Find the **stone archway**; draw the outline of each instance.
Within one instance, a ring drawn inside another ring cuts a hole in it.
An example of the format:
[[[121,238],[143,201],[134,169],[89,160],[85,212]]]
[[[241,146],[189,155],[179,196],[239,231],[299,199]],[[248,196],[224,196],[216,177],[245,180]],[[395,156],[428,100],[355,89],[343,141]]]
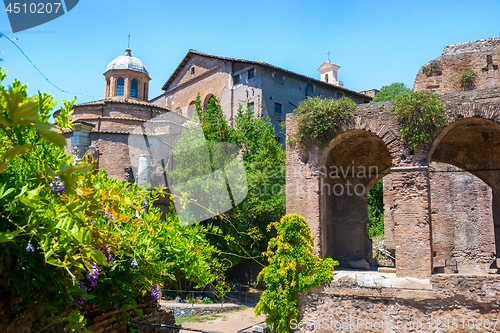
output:
[[[499,214],[500,200],[500,125],[492,120],[477,117],[457,119],[439,135],[431,147],[428,157],[429,164],[434,171],[431,178],[431,201],[434,267],[444,266],[444,260],[458,261],[458,269],[464,271],[473,270],[486,271],[492,264],[495,257],[500,258],[500,218]]]
[[[340,133],[332,140],[322,154],[319,168],[321,175],[320,181],[321,209],[320,223],[323,231],[322,236],[322,253],[340,261],[342,265],[347,266],[349,261],[354,260],[365,259],[372,262],[371,243],[368,233],[367,224],[368,215],[367,194],[371,187],[386,174],[388,173],[392,165],[390,153],[385,143],[376,135],[366,130],[355,129]]]

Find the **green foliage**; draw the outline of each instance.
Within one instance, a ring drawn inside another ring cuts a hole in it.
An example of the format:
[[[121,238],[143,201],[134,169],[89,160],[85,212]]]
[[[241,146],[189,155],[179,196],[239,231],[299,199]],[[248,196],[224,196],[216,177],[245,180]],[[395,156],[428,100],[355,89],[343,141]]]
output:
[[[406,92],[410,92],[411,90],[410,88],[406,87],[404,83],[396,82],[388,86],[382,86],[381,90],[371,102],[373,103],[375,102],[390,101],[394,100],[401,94]]]
[[[442,62],[438,60],[433,60],[427,65],[422,66],[422,70],[425,75],[429,77],[430,76],[437,76],[442,74]]]
[[[297,126],[295,137],[290,141],[299,143],[302,147],[308,147],[312,144],[317,144],[321,146],[326,145],[329,140],[332,139],[336,132],[336,128],[341,124],[342,120],[346,119],[357,105],[352,100],[345,97],[339,100],[325,99],[318,97],[312,97],[300,102],[299,107],[294,111],[298,113]]]
[[[373,239],[384,234],[384,216],[383,193],[383,181],[381,180],[370,189],[367,196],[368,210],[369,213],[367,225],[370,238]]]
[[[16,80],[9,90],[0,85],[0,152],[3,168],[0,180],[0,296],[7,297],[6,304],[19,297],[14,314],[34,317],[38,326],[46,328],[65,321],[67,330],[84,331],[85,318],[79,311],[82,302],[99,306],[103,310],[117,308],[120,316],[127,316],[126,311],[135,309],[136,300],[150,291],[153,284],[172,284],[181,279],[190,279],[195,285],[204,286],[222,276],[222,266],[214,255],[218,250],[209,244],[205,236],[206,230],[202,227],[182,228],[174,214],[168,215],[165,221],[160,219],[162,213],[151,205],[162,194],[161,190],[148,192],[138,186],[109,178],[104,171],[92,172],[95,166],[91,158],[86,157],[87,163],[76,163],[62,148],[66,140],[55,131],[71,125],[70,111],[61,112],[56,127],[46,123],[55,104],[51,96],[39,93],[31,98],[26,95],[26,88]],[[92,286],[88,274],[94,266],[99,272],[96,285]],[[65,108],[71,109],[72,103],[65,102]],[[150,208],[141,206],[145,199]],[[5,76],[0,70],[0,79]]]
[[[461,86],[465,89],[471,89],[474,85],[476,78],[476,73],[475,71],[471,69],[466,69],[468,70],[465,70],[461,73],[459,78]]]
[[[445,113],[446,110],[442,101],[440,100],[438,95],[425,91],[416,93],[412,91],[404,93],[399,96],[396,103],[391,110],[401,123],[402,127],[400,135],[407,140],[410,145],[415,148],[420,144],[430,142],[437,131],[447,124],[448,117]]]
[[[202,301],[203,304],[211,304],[212,302],[212,300],[208,297],[204,297]]]
[[[303,291],[330,281],[333,277],[333,268],[339,263],[329,258],[321,259],[313,254],[313,242],[307,221],[298,214],[287,214],[277,223],[272,224],[277,228],[277,237],[270,240],[266,254],[270,265],[263,269],[257,278],[265,282],[266,288],[255,309],[256,315],[267,314],[266,323],[279,333],[290,332],[289,327],[291,319],[299,319],[298,302],[298,295]]]
[[[285,211],[284,174],[284,166],[285,154],[282,145],[276,143],[274,129],[268,118],[266,121],[255,116],[249,105],[244,109],[240,106],[234,120],[234,127],[229,126],[216,97],[211,98],[206,111],[201,109],[199,94],[194,105],[202,125],[198,124],[196,116],[187,123],[174,151],[178,165],[174,171],[168,173],[179,183],[195,177],[202,176],[218,169],[214,162],[214,157],[224,159],[216,149],[218,143],[232,143],[241,149],[248,185],[248,196],[240,203],[231,209],[201,223],[211,231],[210,242],[223,251],[223,256],[235,264],[243,257],[259,257],[266,248],[267,243],[273,234],[266,231],[267,224],[279,220]],[[198,186],[197,191],[201,193],[221,193],[220,182],[207,182]],[[214,197],[205,209],[216,213],[222,198]],[[211,153],[212,161],[206,161],[203,157],[207,151]],[[198,130],[203,130],[206,141],[198,135]],[[233,179],[239,175],[228,175],[226,170],[226,178]],[[231,187],[229,193],[235,193]],[[212,165],[208,170],[206,165]],[[189,208],[189,202],[184,207]]]

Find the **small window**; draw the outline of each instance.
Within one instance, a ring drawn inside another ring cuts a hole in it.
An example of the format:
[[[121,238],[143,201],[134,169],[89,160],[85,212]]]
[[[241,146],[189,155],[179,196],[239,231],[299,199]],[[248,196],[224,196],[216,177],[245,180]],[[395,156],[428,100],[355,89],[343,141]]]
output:
[[[313,94],[314,92],[314,88],[313,84],[309,83],[306,86],[306,93],[309,94]]]
[[[328,75],[329,74],[325,74],[325,82],[328,83],[329,82]]]
[[[195,73],[195,68],[193,65],[191,68],[191,75],[194,75]]]
[[[135,79],[134,78],[131,82],[130,96],[134,98],[138,98],[138,81]]]
[[[280,103],[275,103],[274,112],[277,113],[282,113],[282,104]]]
[[[240,75],[236,75],[235,74],[234,79],[233,81],[235,85],[240,83]]]
[[[254,102],[251,102],[249,105],[249,111],[250,109],[253,113],[254,109]]]
[[[116,96],[123,96],[124,94],[124,78],[120,77],[117,79],[116,90]]]
[[[255,76],[255,71],[256,70],[252,69],[248,71],[248,80],[250,80],[254,78]]]

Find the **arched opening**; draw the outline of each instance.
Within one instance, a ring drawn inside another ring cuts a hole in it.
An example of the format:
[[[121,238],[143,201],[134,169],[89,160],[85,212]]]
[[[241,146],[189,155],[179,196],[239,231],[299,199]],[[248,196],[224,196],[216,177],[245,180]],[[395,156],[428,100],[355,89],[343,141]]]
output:
[[[208,105],[210,101],[214,96],[213,94],[208,94],[205,98],[203,104],[203,110],[207,110],[208,106]]]
[[[325,74],[325,82],[329,83],[327,82],[329,82],[328,74]]]
[[[192,101],[189,105],[188,107],[187,116],[188,119],[191,119],[193,115],[195,107],[195,101]]]
[[[130,96],[134,98],[138,98],[138,80],[134,79],[132,79],[131,84],[130,92]]]
[[[469,118],[456,121],[442,132],[432,145],[429,155],[431,170],[430,184],[431,190],[432,243],[434,272],[445,272],[445,264],[457,264],[458,271],[463,273],[480,272],[496,267],[496,258],[500,258],[500,169],[500,125],[490,120],[479,118]]]
[[[124,96],[124,79],[123,77],[119,77],[116,82],[116,96]]]
[[[320,218],[323,232],[322,237],[322,253],[339,261],[343,267],[353,267],[352,262],[362,260],[372,263],[372,242],[369,236],[367,222],[369,217],[367,199],[368,191],[385,175],[389,172],[392,164],[390,153],[385,144],[376,134],[363,130],[349,130],[336,136],[322,154],[320,171],[322,175],[320,184],[322,206]]]

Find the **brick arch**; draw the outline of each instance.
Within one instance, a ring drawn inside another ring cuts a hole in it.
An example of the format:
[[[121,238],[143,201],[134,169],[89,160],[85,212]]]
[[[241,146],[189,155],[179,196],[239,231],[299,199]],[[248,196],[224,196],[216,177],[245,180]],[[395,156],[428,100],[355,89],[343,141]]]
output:
[[[369,119],[365,117],[357,116],[350,118],[341,125],[334,137],[329,144],[339,135],[344,132],[351,130],[364,130],[372,133],[379,137],[386,146],[390,153],[393,165],[395,165],[398,160],[403,149],[400,139],[397,134],[393,132],[390,128],[381,122],[373,119]],[[324,161],[325,153],[328,148],[327,148],[322,152],[321,165],[324,165]]]

